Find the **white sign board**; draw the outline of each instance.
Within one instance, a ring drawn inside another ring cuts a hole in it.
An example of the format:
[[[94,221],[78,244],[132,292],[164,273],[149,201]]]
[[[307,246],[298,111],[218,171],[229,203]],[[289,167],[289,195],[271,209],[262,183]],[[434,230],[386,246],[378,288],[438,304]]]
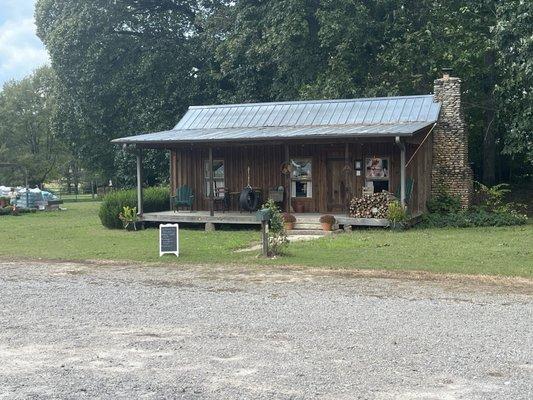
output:
[[[179,257],[179,224],[161,224],[159,227],[159,247],[160,257],[165,254],[174,254]]]

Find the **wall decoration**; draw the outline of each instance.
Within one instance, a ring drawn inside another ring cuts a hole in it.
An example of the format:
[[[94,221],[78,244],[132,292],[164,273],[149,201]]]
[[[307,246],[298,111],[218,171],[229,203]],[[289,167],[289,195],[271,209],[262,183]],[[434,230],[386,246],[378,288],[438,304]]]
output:
[[[389,180],[389,158],[372,157],[365,160],[365,178],[368,180]]]

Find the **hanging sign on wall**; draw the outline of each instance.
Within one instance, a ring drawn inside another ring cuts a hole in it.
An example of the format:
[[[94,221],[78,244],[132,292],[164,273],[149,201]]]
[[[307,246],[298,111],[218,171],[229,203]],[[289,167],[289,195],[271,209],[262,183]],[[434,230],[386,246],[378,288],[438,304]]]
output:
[[[160,224],[159,236],[160,240],[159,242],[160,250],[160,257],[165,254],[174,254],[179,257],[179,224]]]

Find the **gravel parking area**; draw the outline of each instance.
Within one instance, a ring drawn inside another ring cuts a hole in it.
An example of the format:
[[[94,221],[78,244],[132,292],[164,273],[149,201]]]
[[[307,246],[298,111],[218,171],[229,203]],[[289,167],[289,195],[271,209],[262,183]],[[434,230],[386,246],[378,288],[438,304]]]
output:
[[[533,389],[533,299],[528,284],[513,286],[450,280],[433,281],[374,278],[335,272],[269,268],[249,270],[236,267],[178,267],[0,262],[0,399],[372,399],[532,399]]]

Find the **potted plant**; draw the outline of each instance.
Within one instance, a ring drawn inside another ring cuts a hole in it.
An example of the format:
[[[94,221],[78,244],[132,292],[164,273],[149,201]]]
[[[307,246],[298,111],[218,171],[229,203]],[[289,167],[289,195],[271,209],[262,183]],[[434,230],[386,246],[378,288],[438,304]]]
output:
[[[407,220],[407,215],[404,207],[397,201],[393,201],[389,203],[387,213],[387,218],[389,221],[389,225],[391,229],[396,231],[404,229],[406,220]]]
[[[137,214],[137,208],[135,207],[132,208],[128,206],[124,206],[122,211],[119,215],[119,219],[122,221],[124,229],[131,231],[138,230],[138,222],[139,222]]]
[[[320,222],[322,226],[323,231],[330,232],[328,231],[332,231],[332,228],[336,221],[335,217],[332,215],[324,215],[320,217]]]
[[[284,226],[285,230],[292,230],[294,229],[294,225],[296,221],[296,217],[292,214],[286,213],[283,214],[283,218]]]

